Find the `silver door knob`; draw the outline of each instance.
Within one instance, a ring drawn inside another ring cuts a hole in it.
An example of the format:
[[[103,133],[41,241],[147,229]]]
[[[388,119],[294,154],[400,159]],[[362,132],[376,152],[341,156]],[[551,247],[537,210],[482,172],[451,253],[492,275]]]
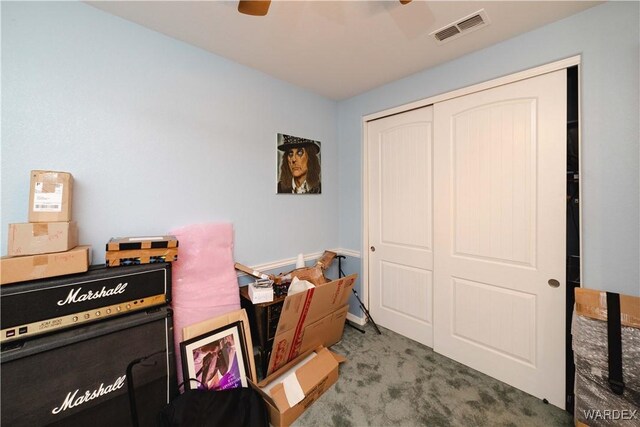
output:
[[[549,287],[550,286],[554,288],[558,288],[560,285],[559,281],[555,279],[552,279],[548,280]]]
[[[370,249],[372,252],[376,252],[374,251],[376,250],[374,246],[371,246]]]

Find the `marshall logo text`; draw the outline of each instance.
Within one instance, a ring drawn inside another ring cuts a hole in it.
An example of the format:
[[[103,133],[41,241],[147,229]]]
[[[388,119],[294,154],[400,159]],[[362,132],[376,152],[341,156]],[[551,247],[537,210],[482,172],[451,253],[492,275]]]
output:
[[[73,392],[69,392],[66,397],[61,406],[55,408],[51,411],[54,415],[88,402],[99,397],[115,391],[123,387],[126,380],[126,375],[117,378],[113,384],[104,387],[104,383],[101,383],[99,387],[91,392],[88,390],[79,396],[78,397],[79,389],[77,389]]]
[[[96,292],[90,290],[85,293],[79,294],[82,288],[72,289],[64,300],[59,300],[56,305],[63,306],[69,304],[92,300],[124,293],[128,283],[119,283],[116,287],[108,290],[103,286],[101,290]]]

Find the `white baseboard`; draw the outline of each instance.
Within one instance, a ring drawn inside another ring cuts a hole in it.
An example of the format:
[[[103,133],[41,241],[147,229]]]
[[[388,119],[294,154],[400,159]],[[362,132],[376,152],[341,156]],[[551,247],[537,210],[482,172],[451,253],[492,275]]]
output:
[[[337,253],[348,256],[358,258],[362,257],[361,256],[360,252],[358,251],[348,249],[344,249],[343,248],[339,249],[333,250]]]
[[[256,271],[263,272],[294,265],[295,265],[298,257],[294,257],[257,265],[249,267]],[[332,249],[330,250],[339,254],[353,257],[360,258],[360,252],[347,249]],[[304,258],[305,262],[318,259],[323,253],[324,252],[317,252],[309,254],[304,254]],[[238,277],[247,275],[248,274],[238,271],[236,271]]]
[[[346,319],[353,323],[357,324],[358,325],[363,326],[366,324],[367,320],[366,318],[356,317],[358,316],[351,314],[353,313],[348,312],[347,315]]]

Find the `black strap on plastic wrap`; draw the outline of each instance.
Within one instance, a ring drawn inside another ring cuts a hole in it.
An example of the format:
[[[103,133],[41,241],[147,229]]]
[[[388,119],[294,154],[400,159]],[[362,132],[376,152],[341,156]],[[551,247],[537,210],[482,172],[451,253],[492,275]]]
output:
[[[622,367],[622,348],[620,310],[620,298],[618,293],[607,292],[607,320],[608,342],[608,358],[609,376],[608,380],[610,388],[616,395],[622,395],[624,391],[624,387]]]

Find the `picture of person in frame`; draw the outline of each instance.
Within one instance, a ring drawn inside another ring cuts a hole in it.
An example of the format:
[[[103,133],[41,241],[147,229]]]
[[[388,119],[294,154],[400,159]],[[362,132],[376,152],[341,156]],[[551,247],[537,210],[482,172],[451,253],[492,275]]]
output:
[[[232,334],[212,343],[204,345],[194,351],[195,365],[200,368],[197,369],[196,376],[205,389],[214,390],[224,390],[230,388],[240,387],[240,375],[236,356],[235,345]]]
[[[321,188],[320,145],[320,142],[284,134],[278,134],[278,148],[282,153],[280,164],[277,192],[283,194],[321,194]]]

